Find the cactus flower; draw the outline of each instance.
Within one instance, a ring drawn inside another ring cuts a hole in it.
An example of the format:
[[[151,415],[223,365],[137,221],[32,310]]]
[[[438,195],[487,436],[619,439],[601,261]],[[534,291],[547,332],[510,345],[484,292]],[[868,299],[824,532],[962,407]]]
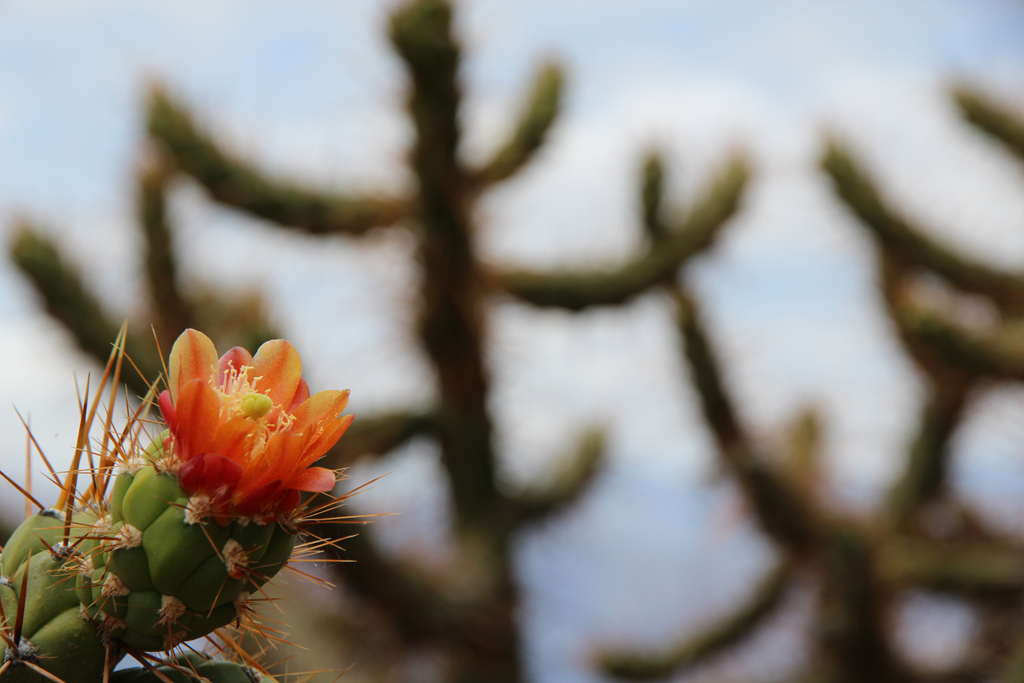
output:
[[[201,514],[219,516],[270,516],[289,512],[298,504],[301,492],[324,492],[333,489],[337,476],[329,469],[311,466],[337,442],[353,418],[341,415],[348,402],[348,391],[327,390],[311,395],[302,374],[301,360],[295,348],[284,339],[265,342],[254,355],[237,346],[219,358],[213,342],[199,331],[188,329],[176,340],[170,354],[168,388],[159,397],[160,408],[170,433],[165,448],[172,467],[177,467],[180,487],[193,498],[189,506]]]

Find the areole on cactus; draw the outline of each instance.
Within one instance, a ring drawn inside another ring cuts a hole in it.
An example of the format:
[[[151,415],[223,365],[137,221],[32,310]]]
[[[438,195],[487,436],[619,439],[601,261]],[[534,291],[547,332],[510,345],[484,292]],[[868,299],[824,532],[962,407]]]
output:
[[[155,387],[121,431],[112,426],[112,398],[101,438],[92,443],[88,436],[109,378],[117,385],[124,339],[123,328],[91,407],[84,404],[76,454],[55,509],[45,509],[26,491],[21,491],[41,509],[17,529],[0,556],[0,682],[58,680],[68,683],[99,681],[126,652],[141,660],[160,661],[142,652],[176,652],[183,642],[207,636],[222,650],[235,641],[222,628],[229,624],[259,632],[250,597],[290,561],[298,534],[340,504],[340,499],[302,500],[302,493],[328,493],[339,479],[335,471],[311,465],[338,441],[353,417],[340,415],[347,404],[348,391],[325,391],[311,395],[301,375],[301,359],[292,345],[282,339],[265,343],[254,356],[237,347],[218,358],[213,343],[199,331],[188,330],[173,344],[166,389],[155,402]],[[168,428],[152,438],[148,410],[157,402]],[[239,649],[235,659],[253,671],[256,663]],[[79,476],[92,483],[83,494],[76,489]],[[315,551],[318,541],[299,547],[302,554]]]

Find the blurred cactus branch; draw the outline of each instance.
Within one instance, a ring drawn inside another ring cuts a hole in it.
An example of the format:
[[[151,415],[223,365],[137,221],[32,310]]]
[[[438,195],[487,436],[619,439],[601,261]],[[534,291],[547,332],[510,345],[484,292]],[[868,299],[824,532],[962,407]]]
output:
[[[656,153],[650,153],[644,163],[641,176],[640,191],[642,217],[645,230],[651,241],[657,243],[667,234],[669,229],[665,224],[663,213],[664,175],[664,163],[662,157]]]
[[[507,611],[512,608],[512,603],[504,601],[470,601],[450,599],[411,566],[388,559],[379,552],[369,535],[363,532],[351,537],[342,534],[338,526],[327,524],[316,531],[325,538],[344,541],[344,551],[336,544],[330,552],[337,558],[357,560],[343,565],[346,586],[392,616],[394,625],[405,642],[410,645],[438,644],[458,654],[463,675],[468,671],[499,671],[504,675],[498,680],[514,680],[519,667],[514,660],[510,669],[509,657],[515,657],[517,650],[508,643],[515,644],[517,639],[514,622]],[[463,680],[476,680],[471,674]]]
[[[1017,599],[1024,595],[1024,551],[1001,542],[959,542],[941,543],[898,536],[881,545],[878,562],[880,576],[887,582],[968,597],[988,596]]]
[[[661,238],[651,243],[643,253],[615,269],[576,272],[540,273],[525,271],[498,272],[492,275],[495,288],[536,306],[565,308],[571,310],[581,310],[590,306],[620,304],[654,287],[671,283],[678,269],[691,257],[710,245],[721,228],[737,209],[748,174],[745,162],[737,158],[732,160],[706,191],[699,202],[681,223]]]
[[[766,533],[783,547],[799,555],[811,551],[821,538],[817,515],[814,510],[784,478],[775,474],[755,452],[742,427],[720,375],[717,360],[704,330],[696,304],[686,292],[676,289],[673,294],[692,382],[700,399],[704,417],[716,441],[723,460],[736,477],[751,503],[758,521]]]
[[[913,275],[900,262],[884,252],[880,257],[883,281],[883,291],[888,313],[897,326],[905,346],[918,365],[938,382],[949,382],[951,373],[970,378],[1024,379],[1024,333],[1015,319],[1005,319],[992,329],[972,330],[952,321],[943,312],[918,302],[905,286]]]
[[[191,299],[180,288],[172,241],[172,229],[167,216],[166,195],[172,172],[160,154],[149,154],[139,168],[136,179],[136,198],[138,225],[142,234],[144,270],[149,302],[146,308],[152,323],[128,334],[125,351],[138,370],[128,369],[121,378],[140,397],[147,393],[149,381],[157,381],[164,367],[158,354],[154,331],[167,351],[172,341],[188,326],[202,326],[223,344],[243,344],[252,348],[277,335],[265,320],[259,296],[244,296],[230,300],[193,285]],[[66,263],[56,245],[27,222],[22,222],[10,247],[11,259],[31,280],[46,302],[47,310],[71,332],[80,347],[100,362],[105,363],[118,328],[98,298],[90,292],[75,269]]]
[[[755,451],[740,422],[720,375],[718,363],[703,327],[696,304],[688,294],[677,288],[673,292],[692,382],[700,399],[705,418],[717,443],[722,458],[741,486],[762,529],[795,560],[808,561],[818,566],[823,576],[823,590],[821,602],[823,628],[819,632],[815,666],[823,680],[841,683],[869,680],[895,683],[914,680],[887,646],[883,625],[885,595],[873,573],[872,549],[860,532],[841,523],[831,523],[811,501],[801,495],[802,486],[788,478],[775,473]]]
[[[346,432],[344,439],[340,440],[324,458],[324,465],[334,468],[346,467],[361,458],[371,456],[381,456],[402,445],[414,437],[433,433],[433,412],[396,412],[365,418],[359,417]]]
[[[816,667],[821,680],[837,683],[858,683],[865,681],[883,683],[908,683],[918,680],[897,658],[888,645],[883,621],[885,594],[874,572],[875,554],[862,533],[851,526],[838,523],[832,525],[824,537],[821,552],[822,589],[819,624],[816,634],[818,649]]]
[[[1024,680],[1024,618],[1019,612],[1020,597],[1008,599],[999,594],[972,601],[979,606],[983,620],[977,640],[968,651],[961,666],[969,676],[974,673],[973,678],[963,677],[959,680],[981,680],[986,674],[1002,683],[1018,683]]]
[[[646,654],[608,652],[601,655],[599,662],[600,668],[610,675],[629,680],[649,680],[675,676],[715,655],[747,639],[766,619],[782,601],[790,584],[791,568],[790,563],[783,561],[768,573],[754,588],[752,595],[729,614],[712,625],[697,636],[685,639],[665,652]]]
[[[949,441],[960,422],[971,386],[982,376],[1012,377],[1024,367],[1016,358],[1012,344],[978,337],[945,320],[940,314],[915,303],[906,286],[924,271],[937,273],[962,288],[984,294],[1013,311],[1022,303],[1016,288],[1024,283],[1018,276],[1003,274],[963,259],[927,239],[884,206],[872,182],[838,143],[831,142],[821,163],[833,179],[837,193],[877,240],[882,295],[889,315],[897,327],[906,350],[927,377],[927,398],[922,406],[916,434],[910,446],[904,472],[890,492],[886,512],[887,522],[897,528],[906,525],[921,506],[943,494],[950,453]]]
[[[1002,683],[1024,683],[1024,638],[1015,645],[1012,651],[1009,661],[1004,668],[1003,675],[998,679]]]
[[[890,492],[887,507],[888,522],[896,527],[903,526],[922,505],[937,498],[944,490],[950,455],[950,439],[962,416],[970,384],[965,380],[949,382],[929,382],[928,395],[922,407],[918,422],[918,429],[910,447],[905,469],[899,480]]]
[[[986,530],[962,504],[953,506],[956,528],[946,532],[908,524],[925,505],[945,494],[951,437],[962,420],[973,387],[984,378],[1024,380],[1024,336],[1018,316],[1024,311],[1024,274],[1003,273],[966,258],[928,238],[885,205],[871,181],[842,146],[832,142],[822,162],[838,193],[877,241],[883,297],[889,313],[910,356],[926,377],[928,390],[904,472],[891,491],[883,514],[887,523],[872,533],[815,507],[812,498],[817,477],[817,426],[804,419],[789,441],[789,455],[777,475],[750,443],[721,379],[716,360],[693,300],[680,288],[673,291],[692,382],[724,463],[738,480],[763,530],[793,559],[822,577],[810,680],[835,683],[979,680],[998,670],[1015,644],[1007,639],[1007,629],[1020,634],[1023,625],[1015,606],[1024,592],[1024,549]],[[892,597],[909,587],[942,592],[969,600],[982,611],[984,637],[997,645],[976,647],[957,671],[922,675],[904,664],[892,647],[885,625]],[[959,324],[946,308],[926,306],[917,285],[922,274],[935,273],[955,288],[990,299],[1001,313],[1000,321],[982,329]],[[685,644],[667,654],[638,657],[610,654],[601,661],[605,670],[621,677],[663,677],[676,672]],[[654,157],[645,169],[642,191],[645,228],[656,244],[661,224],[661,167]],[[713,631],[691,642],[704,642],[716,635]]]
[[[805,500],[813,500],[814,492],[820,484],[821,466],[822,419],[816,410],[808,408],[801,411],[792,422],[787,432],[785,447],[785,457],[780,471]]]
[[[561,468],[541,486],[524,491],[511,500],[518,519],[517,526],[527,523],[532,523],[565,508],[576,501],[588,487],[600,471],[603,463],[605,448],[605,436],[602,431],[594,429],[586,432],[580,437],[574,451],[570,457],[563,459]]]
[[[171,173],[159,155],[150,155],[138,173],[138,204],[139,220],[145,242],[144,262],[147,280],[159,337],[168,342],[174,339],[183,330],[194,325],[192,308],[180,292],[172,244],[172,236],[166,213],[166,193]]]
[[[552,64],[542,67],[511,136],[480,169],[468,170],[459,163],[460,130],[459,49],[451,34],[451,7],[443,0],[415,0],[398,8],[391,17],[390,39],[410,74],[408,109],[416,135],[409,159],[417,180],[415,196],[398,198],[364,197],[313,192],[270,178],[224,150],[167,94],[156,89],[150,98],[149,131],[156,146],[177,169],[193,177],[215,200],[267,220],[313,233],[361,234],[375,226],[388,226],[400,221],[415,230],[422,275],[419,337],[438,377],[438,400],[429,412],[398,412],[358,421],[327,459],[336,467],[366,455],[384,453],[421,434],[437,438],[450,487],[456,527],[469,553],[480,553],[488,572],[486,594],[455,605],[405,567],[381,557],[365,533],[345,544],[360,565],[344,573],[349,584],[392,615],[406,639],[441,643],[453,660],[452,680],[519,680],[518,639],[514,616],[516,597],[507,558],[509,536],[520,526],[569,502],[592,477],[600,457],[600,439],[585,439],[579,455],[553,483],[519,501],[505,497],[496,487],[491,418],[487,410],[488,378],[483,357],[487,289],[473,246],[472,206],[479,192],[523,169],[542,143],[557,114],[562,84],[562,72]]]
[[[344,539],[345,550],[333,545],[332,554],[341,559],[358,559],[345,564],[346,585],[359,594],[371,598],[377,606],[392,614],[400,616],[395,622],[403,639],[410,643],[419,643],[440,639],[444,640],[472,638],[462,625],[465,618],[453,604],[445,600],[442,595],[411,569],[383,557],[367,534],[363,533],[348,538],[337,525],[326,524],[316,530],[327,538]]]
[[[496,531],[492,524],[502,501],[495,487],[491,421],[485,404],[488,388],[482,353],[483,316],[481,280],[473,249],[467,175],[458,160],[460,95],[457,79],[459,49],[450,33],[451,10],[446,2],[423,0],[401,7],[392,17],[390,39],[407,66],[412,85],[407,105],[417,134],[410,159],[420,187],[416,214],[423,231],[419,253],[423,274],[420,338],[438,374],[441,397],[436,419],[437,435],[442,447],[442,460],[450,482],[458,524]],[[503,547],[504,538],[494,539]]]
[[[981,334],[970,331],[948,320],[942,315],[927,310],[905,311],[905,323],[917,338],[928,344],[947,363],[973,375],[1016,380],[1024,379],[1024,345],[1020,331],[1012,329],[1000,329],[988,334]]]
[[[10,250],[14,263],[32,282],[45,301],[47,311],[67,328],[81,348],[99,362],[105,364],[110,356],[112,345],[117,336],[119,328],[94,294],[89,291],[78,272],[64,261],[56,245],[28,222],[22,222],[17,228]],[[148,390],[147,380],[152,380],[161,375],[162,365],[152,343],[130,334],[125,345],[125,351],[139,371],[126,367],[121,379],[139,396],[144,396]]]
[[[312,192],[291,184],[270,178],[223,150],[195,124],[191,115],[166,92],[158,88],[151,91],[148,116],[149,134],[170,160],[204,187],[217,201],[271,221],[315,234],[331,233],[360,234],[373,228],[390,226],[407,217],[411,211],[406,199],[371,196],[362,197],[333,193]]]
[[[1003,143],[1011,152],[1024,161],[1024,122],[1019,115],[996,104],[974,88],[967,85],[961,85],[953,89],[954,100],[966,120]]]
[[[880,285],[887,312],[897,327],[905,349],[927,377],[927,394],[917,422],[917,431],[910,446],[903,474],[889,493],[886,512],[887,522],[895,528],[904,527],[920,507],[943,494],[950,456],[950,439],[962,419],[968,395],[976,379],[969,369],[949,364],[928,335],[921,335],[915,316],[911,311],[905,285],[915,274],[884,250],[884,245],[879,243]]]
[[[908,524],[923,506],[945,494],[951,438],[961,421],[973,387],[983,378],[1024,380],[1024,342],[1017,317],[1021,312],[1024,275],[1000,272],[954,254],[951,250],[924,237],[884,204],[871,181],[839,144],[832,142],[822,162],[824,169],[832,176],[837,194],[871,232],[877,241],[883,299],[907,351],[926,376],[928,394],[921,409],[918,431],[907,456],[905,471],[891,491],[884,514],[890,530],[897,534],[880,538],[874,553],[875,581],[891,587],[912,587],[954,594],[981,608],[984,633],[958,669],[933,680],[979,680],[1000,669],[1012,644],[1007,639],[1008,631],[1021,632],[1021,619],[1006,604],[1016,604],[1024,591],[1024,553],[1015,542],[986,531],[962,504],[954,504],[955,528],[940,532]],[[928,303],[916,286],[924,274],[936,274],[958,289],[986,297],[1001,313],[1000,319],[977,328],[955,322],[955,311],[940,298],[938,306]],[[961,92],[957,96],[966,117],[1003,140],[1017,154],[1010,121]]]
[[[832,178],[837,193],[840,197],[883,246],[886,251],[907,264],[933,271],[961,289],[989,297],[997,306],[1006,311],[1024,312],[1024,274],[1000,272],[968,258],[959,255],[950,249],[926,237],[924,231],[912,226],[886,205],[874,185],[858,165],[849,151],[836,141],[829,143],[822,165]]]
[[[484,166],[471,174],[471,184],[478,189],[482,189],[498,181],[509,178],[529,162],[535,153],[543,144],[550,128],[558,115],[564,78],[561,68],[555,64],[545,64],[538,71],[529,98],[519,115],[517,123],[510,137]]]

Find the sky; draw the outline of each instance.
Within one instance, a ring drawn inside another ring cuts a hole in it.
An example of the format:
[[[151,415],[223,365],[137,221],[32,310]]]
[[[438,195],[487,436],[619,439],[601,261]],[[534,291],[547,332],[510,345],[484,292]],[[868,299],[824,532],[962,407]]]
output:
[[[853,507],[868,505],[895,474],[922,389],[876,300],[870,242],[833,196],[816,164],[827,134],[848,141],[897,205],[940,238],[1001,268],[1024,268],[1024,169],[990,140],[961,122],[947,94],[951,83],[968,79],[1011,108],[1024,113],[1024,5],[1008,0],[771,1],[477,0],[459,5],[456,26],[464,47],[465,159],[483,160],[508,127],[534,69],[551,58],[564,64],[569,78],[563,114],[546,147],[529,168],[485,197],[479,209],[479,250],[489,262],[537,267],[613,265],[641,244],[635,191],[641,158],[652,148],[665,153],[670,206],[682,212],[732,152],[749,156],[755,172],[739,213],[714,249],[688,269],[742,412],[758,435],[774,440],[799,408],[814,403],[825,415],[827,464],[838,498]],[[5,2],[0,10],[0,233],[7,237],[16,215],[43,223],[117,315],[129,316],[140,306],[139,238],[133,223],[132,175],[143,152],[143,97],[150,84],[163,83],[236,150],[271,170],[324,188],[399,189],[411,182],[403,163],[411,132],[401,110],[405,81],[383,31],[393,2]],[[580,430],[596,423],[609,431],[611,469],[577,511],[523,538],[518,556],[527,595],[530,666],[538,680],[591,681],[585,655],[600,639],[649,639],[690,626],[720,606],[770,558],[748,526],[716,524],[734,494],[713,479],[713,452],[686,381],[667,301],[651,294],[626,307],[572,315],[495,301],[489,345],[503,474],[510,489],[541,479]],[[175,189],[171,208],[185,280],[263,293],[272,317],[298,346],[313,387],[350,387],[356,415],[429,401],[430,373],[409,327],[416,281],[411,240],[396,232],[375,233],[365,240],[297,238],[215,206],[186,181]],[[54,461],[68,462],[77,423],[73,376],[97,370],[43,312],[26,281],[5,260],[0,266],[0,406],[17,405]],[[996,488],[1005,500],[1024,490],[1024,393],[1011,386],[985,392],[957,440],[957,483],[980,503]],[[444,542],[443,485],[429,444],[417,443],[357,476],[393,472],[360,505],[404,511],[388,533],[396,551],[427,556]],[[12,409],[0,409],[0,465],[15,476],[23,469],[23,431]],[[591,615],[594,594],[607,595],[620,571],[631,572],[632,591],[615,591],[616,609]],[[627,521],[612,529],[624,560],[608,561],[608,516]],[[711,591],[700,589],[725,559],[735,570]],[[646,605],[667,603],[666,617],[640,628]],[[657,558],[642,568],[619,567],[636,555]],[[12,495],[0,505],[10,516],[21,510]],[[691,587],[668,586],[679,574],[695,578]]]

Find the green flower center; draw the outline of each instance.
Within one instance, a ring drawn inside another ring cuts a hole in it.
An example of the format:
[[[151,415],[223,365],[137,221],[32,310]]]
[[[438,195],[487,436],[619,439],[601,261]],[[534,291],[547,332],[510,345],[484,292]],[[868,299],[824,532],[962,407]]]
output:
[[[264,417],[273,407],[273,401],[268,395],[253,392],[247,394],[242,398],[241,407],[241,411],[244,416],[251,419],[258,419]]]

